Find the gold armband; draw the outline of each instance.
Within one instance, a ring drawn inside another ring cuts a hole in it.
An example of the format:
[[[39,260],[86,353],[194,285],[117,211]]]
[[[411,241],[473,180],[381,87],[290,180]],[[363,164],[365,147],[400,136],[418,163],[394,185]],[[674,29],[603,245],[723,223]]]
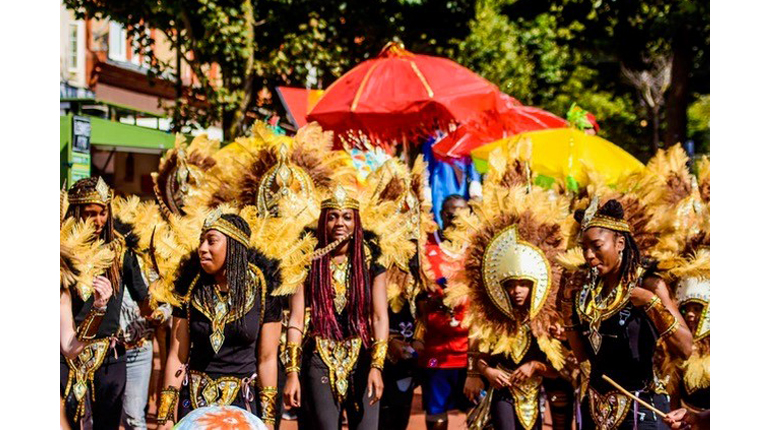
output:
[[[265,386],[267,387],[262,387],[259,394],[262,411],[262,421],[266,424],[275,424],[276,402],[278,392],[276,387],[272,386]]]
[[[374,343],[371,350],[371,367],[376,368],[381,370],[384,369],[384,364],[387,353],[388,345],[387,339],[377,339]]]
[[[286,371],[287,375],[293,372],[299,373],[301,366],[301,355],[302,353],[300,345],[294,342],[288,342],[286,345],[287,358]]]
[[[413,338],[416,342],[417,341],[423,342],[426,330],[425,326],[422,322],[418,320],[415,324],[415,328]]]
[[[106,309],[100,310],[92,306],[92,307],[84,320],[77,328],[77,339],[82,342],[94,339],[98,331],[100,325],[106,313]]]
[[[660,298],[656,295],[648,303],[645,307],[644,310],[660,334],[660,338],[661,340],[673,334],[677,328],[679,323],[675,316],[663,305]]]
[[[157,414],[157,423],[161,425],[166,423],[166,421],[173,418],[173,416],[179,396],[179,390],[169,385],[167,388],[161,391],[161,396]]]

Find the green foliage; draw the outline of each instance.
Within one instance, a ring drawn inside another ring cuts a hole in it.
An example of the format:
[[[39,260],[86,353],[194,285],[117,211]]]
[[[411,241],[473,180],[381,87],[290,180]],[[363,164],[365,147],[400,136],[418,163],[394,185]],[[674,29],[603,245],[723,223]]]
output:
[[[710,154],[710,94],[696,96],[696,101],[690,105],[687,111],[688,121],[688,138],[693,139],[696,145],[696,152],[703,154]]]

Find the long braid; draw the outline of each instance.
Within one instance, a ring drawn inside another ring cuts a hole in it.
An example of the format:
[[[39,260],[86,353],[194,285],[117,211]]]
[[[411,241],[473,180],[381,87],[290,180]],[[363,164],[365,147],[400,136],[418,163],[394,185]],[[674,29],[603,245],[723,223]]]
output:
[[[371,289],[370,285],[371,281],[367,267],[364,246],[363,230],[359,213],[356,209],[354,213],[355,228],[353,238],[351,254],[349,287],[348,290],[349,299],[348,304],[349,314],[348,325],[351,333],[362,339],[365,348],[370,347],[371,339],[369,325],[369,318],[371,311]]]
[[[311,281],[306,289],[305,296],[312,298],[311,309],[311,315],[313,326],[315,331],[336,340],[342,340],[342,332],[336,320],[333,305],[333,289],[331,284],[330,261],[330,252],[312,261],[311,272]],[[318,248],[324,248],[328,243],[328,238],[326,232],[326,226],[329,209],[322,209],[317,229],[318,243]]]

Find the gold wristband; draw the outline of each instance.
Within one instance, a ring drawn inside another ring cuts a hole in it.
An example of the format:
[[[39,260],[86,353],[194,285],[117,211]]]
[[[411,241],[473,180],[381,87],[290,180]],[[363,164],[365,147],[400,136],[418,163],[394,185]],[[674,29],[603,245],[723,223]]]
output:
[[[157,414],[157,423],[162,425],[166,423],[167,420],[172,419],[174,414],[179,395],[179,389],[170,386],[161,391],[161,396]]]
[[[678,324],[676,317],[663,305],[659,297],[655,296],[645,307],[645,312],[652,322],[660,334],[661,339],[673,334]]]
[[[300,345],[294,342],[289,342],[286,344],[287,358],[286,372],[288,376],[288,374],[294,372],[299,373],[301,365],[301,357],[302,353]]]
[[[377,339],[374,343],[371,350],[371,367],[376,368],[381,370],[384,369],[384,364],[387,353],[388,345],[387,339]]]
[[[275,424],[276,405],[277,393],[278,395],[277,387],[271,386],[265,386],[267,387],[262,387],[259,394],[262,411],[262,421],[266,424]]]
[[[77,339],[82,342],[94,339],[98,331],[98,329],[106,313],[106,309],[100,310],[92,306],[92,307],[84,320],[77,328]]]

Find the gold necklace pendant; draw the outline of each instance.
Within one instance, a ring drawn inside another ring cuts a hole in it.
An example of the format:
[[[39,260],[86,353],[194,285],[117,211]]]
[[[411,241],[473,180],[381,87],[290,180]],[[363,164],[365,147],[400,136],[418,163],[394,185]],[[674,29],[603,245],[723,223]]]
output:
[[[347,303],[347,285],[348,263],[348,258],[347,257],[339,264],[335,263],[333,259],[330,259],[330,265],[332,281],[332,285],[334,290],[334,306],[337,314],[341,314],[345,308]]]
[[[226,318],[229,312],[227,300],[221,295],[217,287],[215,285],[213,288],[216,295],[216,303],[214,307],[214,317],[212,321],[212,333],[210,336],[210,342],[215,353],[218,353],[222,346],[225,338],[224,333],[224,329]]]

